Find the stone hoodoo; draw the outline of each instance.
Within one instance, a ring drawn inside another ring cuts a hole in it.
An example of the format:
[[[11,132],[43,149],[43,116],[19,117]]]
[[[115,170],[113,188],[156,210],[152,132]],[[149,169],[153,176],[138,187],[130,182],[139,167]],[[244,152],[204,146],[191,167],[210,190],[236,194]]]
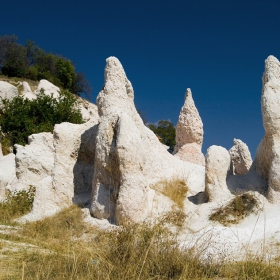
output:
[[[185,102],[182,108],[180,113],[178,122],[176,126],[176,145],[174,150],[174,154],[182,160],[187,161],[204,166],[205,162],[204,156],[201,150],[203,139],[203,124],[197,109],[194,103],[192,96],[191,90],[188,88],[185,97]]]
[[[268,180],[268,199],[272,201],[280,201],[280,128],[280,76],[280,64],[277,58],[270,56],[265,60],[265,70],[263,76],[263,83],[261,103],[262,107],[263,124],[265,131],[265,135],[259,145],[256,153],[256,157],[253,164],[255,169],[259,175]]]
[[[116,57],[111,57],[106,60],[105,77],[105,84],[97,98],[97,102],[100,119],[96,140],[95,159],[95,164],[92,195],[91,212],[94,217],[108,220],[113,223],[120,224],[123,220],[140,221],[144,219],[153,212],[157,205],[170,205],[170,199],[157,192],[152,186],[164,178],[172,179],[173,178],[185,180],[190,189],[194,188],[198,192],[204,189],[204,168],[178,159],[169,154],[152,131],[145,126],[135,108],[133,87],[126,76],[123,67]],[[164,206],[164,211],[170,210]]]
[[[222,201],[228,199],[231,195],[229,190],[227,186],[226,180],[230,166],[230,156],[227,150],[220,146],[216,146],[214,145],[207,149],[206,158],[206,164],[205,171],[206,175],[205,180],[205,191],[208,196],[210,202],[215,201]]]
[[[252,160],[250,152],[248,147],[245,143],[238,139],[234,139],[233,142],[234,142],[234,146],[229,150],[230,155],[232,164],[232,168],[233,174],[239,175],[243,175],[247,173],[249,170],[252,164]]]

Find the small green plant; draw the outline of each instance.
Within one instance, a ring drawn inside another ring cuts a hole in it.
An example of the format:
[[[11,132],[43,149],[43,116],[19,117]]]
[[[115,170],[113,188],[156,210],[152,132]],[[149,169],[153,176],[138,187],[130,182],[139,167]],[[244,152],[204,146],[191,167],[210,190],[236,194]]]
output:
[[[12,220],[21,216],[31,211],[33,203],[35,192],[35,188],[34,186],[30,186],[28,190],[23,190],[11,192],[8,193],[5,200],[0,203],[0,223],[2,223],[6,224],[12,222]]]
[[[210,220],[219,222],[220,223],[224,225],[227,225],[231,223],[237,223],[242,219],[247,216],[251,213],[258,209],[258,202],[254,195],[253,195],[249,193],[244,193],[244,194],[236,196],[228,205],[220,207],[221,208],[216,209],[216,211],[210,215]]]
[[[154,186],[151,187],[156,190],[157,190],[163,194],[164,195],[168,197],[181,209],[183,209],[184,203],[185,198],[188,191],[188,187],[187,187],[185,182],[181,180],[177,179],[174,179],[170,180],[163,180],[159,182]]]

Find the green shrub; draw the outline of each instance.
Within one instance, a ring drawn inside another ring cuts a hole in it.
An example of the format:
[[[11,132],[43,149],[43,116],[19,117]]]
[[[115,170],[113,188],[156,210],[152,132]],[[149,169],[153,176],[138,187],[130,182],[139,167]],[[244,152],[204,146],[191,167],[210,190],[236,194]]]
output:
[[[0,203],[0,223],[9,223],[14,219],[23,215],[31,211],[33,203],[35,192],[35,187],[31,186],[30,186],[28,191],[25,190],[17,191],[10,193],[9,193],[4,201]]]
[[[11,100],[3,99],[3,107],[0,111],[1,115],[0,120],[0,125],[2,133],[8,138],[12,145],[17,144],[25,145],[28,141],[28,136],[35,133],[46,132],[52,132],[54,128],[54,125],[63,122],[69,122],[78,124],[83,123],[83,121],[81,113],[77,106],[78,102],[77,97],[67,91],[60,91],[58,98],[54,98],[45,94],[41,89],[41,93],[37,95],[37,99],[31,100],[25,99],[21,96],[18,96]]]

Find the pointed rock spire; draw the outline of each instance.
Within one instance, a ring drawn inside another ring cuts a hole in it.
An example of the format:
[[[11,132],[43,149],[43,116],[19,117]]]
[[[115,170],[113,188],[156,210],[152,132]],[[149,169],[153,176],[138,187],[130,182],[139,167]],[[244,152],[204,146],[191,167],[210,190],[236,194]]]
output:
[[[105,85],[97,97],[98,108],[100,117],[97,135],[95,140],[95,150],[94,173],[92,188],[92,194],[90,210],[93,216],[100,219],[108,219],[111,223],[120,224],[126,221],[140,222],[153,215],[157,216],[164,212],[172,209],[173,202],[156,188],[155,184],[165,179],[178,178],[185,181],[187,185],[195,190],[204,190],[204,167],[179,160],[170,154],[150,129],[146,127],[136,110],[133,100],[133,89],[119,61],[115,57],[111,57],[106,60],[105,77]]]
[[[204,155],[201,153],[201,149],[203,140],[203,124],[198,111],[196,107],[193,99],[191,90],[188,88],[185,95],[185,101],[180,113],[178,122],[176,126],[176,145],[174,151],[174,155],[185,161],[189,161],[201,165],[205,165]]]

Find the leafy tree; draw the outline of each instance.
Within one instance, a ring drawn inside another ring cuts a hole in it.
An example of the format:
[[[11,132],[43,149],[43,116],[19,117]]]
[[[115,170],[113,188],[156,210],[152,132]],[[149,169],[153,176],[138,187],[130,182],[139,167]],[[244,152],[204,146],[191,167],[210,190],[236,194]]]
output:
[[[175,128],[173,124],[170,121],[166,120],[160,120],[157,125],[151,124],[147,125],[158,137],[161,142],[166,145],[170,147],[168,150],[171,154],[174,150],[174,148],[176,144],[175,135]]]
[[[73,93],[79,95],[85,94],[89,98],[91,90],[89,82],[83,73],[76,72],[74,64],[68,59],[64,58],[61,56],[46,52],[38,46],[32,41],[28,40],[24,46],[17,43],[17,37],[14,35],[11,36],[5,35],[0,37],[0,68],[3,75],[27,78],[34,80],[46,79],[58,86],[71,91]]]
[[[58,78],[61,82],[63,87],[68,89],[73,88],[73,84],[75,80],[75,69],[74,67],[69,60],[58,58],[56,62],[56,66],[57,76]]]
[[[24,144],[28,143],[28,136],[35,133],[46,132],[52,132],[55,124],[58,124],[62,122],[83,123],[81,112],[77,107],[78,101],[74,95],[67,91],[61,91],[57,99],[47,95],[45,95],[43,89],[36,99],[32,100],[25,99],[21,96],[18,96],[11,100],[3,99],[3,107],[0,111],[1,116],[0,121],[1,132],[10,140],[11,145],[18,144]]]
[[[84,93],[87,98],[91,97],[90,96],[90,93],[92,90],[91,86],[89,82],[86,78],[84,73],[80,72],[77,72],[75,76],[73,84],[71,89],[69,90],[72,92],[80,96]]]
[[[14,35],[5,35],[0,37],[0,63],[1,69],[5,60],[7,49],[12,45],[17,43],[17,37]]]

